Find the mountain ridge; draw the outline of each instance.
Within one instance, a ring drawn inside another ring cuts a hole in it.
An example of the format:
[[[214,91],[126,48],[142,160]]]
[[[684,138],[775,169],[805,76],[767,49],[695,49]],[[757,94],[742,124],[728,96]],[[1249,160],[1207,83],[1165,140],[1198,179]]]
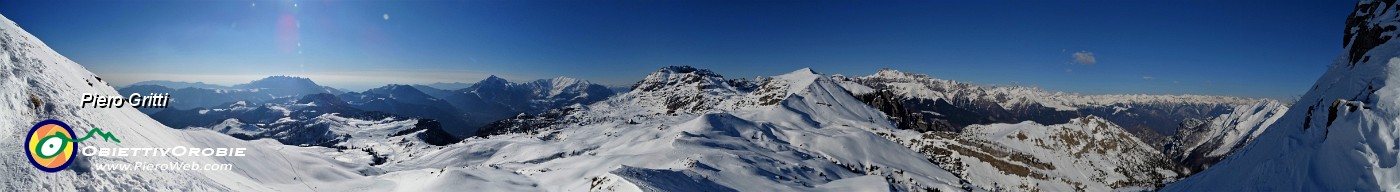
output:
[[[1394,78],[1400,71],[1400,43],[1394,42],[1395,30],[1400,24],[1400,9],[1393,0],[1387,1],[1360,0],[1347,20],[1343,44],[1344,50],[1315,83],[1287,112],[1249,144],[1210,168],[1166,187],[1163,191],[1232,190],[1326,191],[1352,190],[1361,191],[1383,191],[1400,189],[1399,169],[1395,166],[1400,153],[1400,146],[1395,142],[1400,134],[1400,127],[1394,120],[1400,117],[1397,99],[1400,95],[1400,78]]]

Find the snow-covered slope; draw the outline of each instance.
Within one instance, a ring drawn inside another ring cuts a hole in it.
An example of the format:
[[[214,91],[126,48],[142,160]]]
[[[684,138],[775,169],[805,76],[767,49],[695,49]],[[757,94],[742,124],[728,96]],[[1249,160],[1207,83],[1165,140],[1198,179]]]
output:
[[[1169,157],[1194,171],[1199,171],[1217,162],[1238,149],[1245,146],[1280,118],[1289,108],[1280,102],[1269,100],[1264,100],[1254,104],[1237,106],[1232,113],[1218,116],[1203,120],[1191,119],[1183,123],[1177,134],[1172,139],[1165,150]]]
[[[1172,136],[1180,123],[1187,119],[1203,119],[1229,113],[1237,106],[1251,104],[1263,100],[1218,96],[1184,95],[1083,95],[1072,93],[1046,91],[1035,87],[1013,86],[982,86],[961,82],[934,78],[927,75],[902,72],[890,69],[883,69],[872,75],[852,78],[846,77],[835,78],[849,90],[854,90],[858,98],[893,117],[899,128],[923,131],[951,131],[956,132],[969,125],[1003,123],[1012,124],[1030,120],[1042,124],[1063,124],[1072,119],[1091,115],[1100,117],[1119,125],[1153,146],[1161,146],[1166,136]]]
[[[401,172],[387,173],[369,165],[366,153],[319,147],[299,147],[284,145],[272,140],[245,141],[217,132],[201,129],[171,129],[132,108],[95,109],[78,107],[82,93],[117,95],[117,91],[81,66],[58,54],[8,19],[0,19],[0,91],[0,103],[6,107],[0,113],[0,144],[4,146],[21,146],[29,126],[46,119],[59,119],[72,126],[78,134],[86,134],[89,128],[99,127],[119,138],[121,142],[85,141],[80,145],[107,148],[127,147],[144,148],[188,147],[193,148],[231,147],[247,148],[245,157],[168,156],[139,156],[117,157],[77,155],[74,165],[65,170],[54,173],[43,172],[28,164],[25,153],[17,147],[9,147],[0,157],[0,190],[11,191],[354,191],[485,190],[521,190],[533,184],[503,170],[488,168],[397,168]],[[199,164],[229,164],[232,170],[177,171],[173,170],[97,170],[98,165],[145,163],[146,164],[178,163]],[[387,156],[391,159],[412,156],[404,154]],[[394,153],[387,149],[376,149],[377,153]]]
[[[1400,129],[1400,88],[1400,77],[1400,42],[1394,41],[1397,26],[1400,26],[1400,9],[1394,1],[1362,0],[1348,19],[1344,42],[1345,53],[1334,62],[1305,95],[1278,120],[1248,145],[1214,166],[1200,173],[1168,186],[1167,191],[1391,191],[1400,190]]]
[[[169,129],[132,108],[107,109],[79,108],[79,98],[84,93],[118,95],[116,90],[97,79],[96,75],[57,53],[7,19],[0,21],[0,66],[0,100],[6,107],[0,113],[0,146],[21,146],[28,127],[44,119],[60,119],[81,133],[98,126],[120,138],[121,142],[86,141],[82,145],[104,147],[248,147],[247,157],[235,158],[195,157],[81,157],[70,170],[53,173],[41,172],[28,164],[24,152],[17,147],[9,147],[0,156],[1,188],[7,191],[57,191],[80,190],[110,191],[119,190],[161,190],[184,191],[239,190],[263,191],[286,190],[314,190],[319,186],[328,186],[363,178],[356,170],[366,166],[339,162],[321,157],[319,149],[290,147],[271,141],[244,141],[208,130],[196,131]],[[176,162],[195,163],[231,163],[235,170],[227,171],[136,171],[94,170],[91,166],[99,164],[135,162],[158,163]]]
[[[956,190],[962,187],[957,177],[933,164],[919,154],[868,131],[892,128],[878,112],[862,105],[825,77],[808,72],[778,77],[770,83],[786,94],[780,102],[764,107],[737,107],[732,110],[681,110],[668,114],[650,110],[653,103],[615,101],[577,114],[612,120],[570,125],[538,134],[510,134],[439,147],[388,148],[381,142],[397,142],[393,139],[353,137],[349,144],[371,146],[362,152],[332,148],[287,146],[268,140],[246,141],[205,129],[171,129],[130,108],[104,109],[79,108],[77,100],[82,93],[118,94],[113,88],[88,82],[99,81],[94,74],[57,54],[7,20],[0,24],[1,65],[0,98],[11,110],[0,111],[0,127],[27,127],[42,119],[61,119],[78,128],[101,127],[121,138],[122,143],[91,141],[82,144],[103,147],[248,147],[248,157],[86,157],[70,170],[48,174],[29,167],[18,149],[0,155],[3,186],[7,191],[94,190],[251,191],[428,191],[451,190],[490,191],[670,189],[764,191],[873,191],[893,189],[925,189]],[[131,171],[93,170],[91,165],[136,162],[230,163],[233,171]],[[351,133],[374,132],[403,121],[372,122],[319,115],[323,123],[336,123],[355,128]],[[23,129],[3,129],[0,144],[19,147]],[[621,120],[633,114],[650,116],[651,121],[641,123]],[[680,90],[679,86],[665,86],[664,90]],[[746,92],[727,92],[736,97]]]
[[[1133,189],[1150,189],[1178,178],[1178,168],[1152,147],[1132,136],[1116,125],[1102,118],[1090,116],[1074,119],[1065,124],[1043,125],[1028,121],[1016,124],[995,124],[970,126],[962,133],[942,132],[927,132],[921,133],[910,130],[880,130],[876,132],[920,152],[946,169],[953,172],[979,188],[1000,191],[1103,191]]]
[[[537,108],[549,109],[556,108],[573,104],[587,104],[602,100],[615,94],[604,86],[598,85],[585,80],[581,80],[573,78],[560,76],[552,79],[541,79],[523,84],[529,87],[535,97],[534,102]]]
[[[953,177],[934,177],[958,181],[957,186],[973,189],[1002,190],[1090,190],[1151,189],[1178,178],[1182,170],[1159,151],[1106,119],[1091,115],[1067,120],[1063,123],[1046,125],[1027,121],[1010,124],[995,123],[969,126],[965,132],[922,132],[894,128],[889,118],[852,95],[852,91],[871,93],[874,89],[838,77],[828,78],[807,69],[771,77],[761,77],[754,81],[728,80],[707,70],[688,67],[667,67],[657,71],[638,83],[632,91],[593,105],[575,107],[535,116],[521,116],[510,121],[513,127],[494,134],[515,133],[464,142],[470,145],[500,139],[533,141],[537,139],[552,145],[575,146],[577,150],[531,147],[532,153],[559,154],[571,158],[595,159],[581,151],[599,151],[610,147],[591,149],[604,141],[590,141],[600,137],[630,138],[663,135],[681,127],[719,127],[725,130],[705,130],[742,136],[763,146],[776,145],[806,153],[860,147],[868,152],[893,150],[901,156],[910,149],[928,163],[919,164],[940,166],[944,170],[952,170]],[[833,143],[823,146],[805,146],[808,140],[834,136],[827,131],[855,127],[845,133],[863,135],[872,133],[901,146],[889,146],[883,142],[855,145],[868,138]],[[620,188],[648,188],[649,181],[625,181],[634,178],[624,175],[609,175],[598,180],[599,185]],[[655,173],[677,178],[690,178],[694,175],[711,175],[687,167],[659,166],[677,172]],[[610,164],[611,173],[634,173],[639,165],[625,162]],[[715,182],[722,186],[730,186],[732,181],[707,180],[699,183]],[[560,165],[532,165],[537,169],[554,169]],[[637,150],[646,151],[655,146],[643,144]],[[502,161],[481,156],[484,162]],[[899,162],[913,161],[911,157],[901,157]],[[768,188],[738,188],[752,190],[772,190]],[[703,125],[692,125],[697,121],[711,122]],[[654,132],[639,137],[636,132]],[[599,144],[564,144],[579,142]],[[881,176],[898,178],[898,174]],[[681,137],[694,131],[683,131]]]
[[[555,121],[549,126],[522,134],[507,134],[469,140],[408,163],[447,167],[464,166],[490,166],[513,170],[537,182],[546,190],[591,189],[595,190],[678,189],[713,191],[848,191],[857,188],[865,190],[921,190],[925,189],[958,190],[963,187],[959,178],[940,168],[918,153],[874,134],[872,130],[894,129],[881,113],[861,103],[830,79],[806,69],[765,79],[758,90],[747,91],[711,71],[689,67],[666,67],[644,78],[632,91],[592,105],[582,106]]]

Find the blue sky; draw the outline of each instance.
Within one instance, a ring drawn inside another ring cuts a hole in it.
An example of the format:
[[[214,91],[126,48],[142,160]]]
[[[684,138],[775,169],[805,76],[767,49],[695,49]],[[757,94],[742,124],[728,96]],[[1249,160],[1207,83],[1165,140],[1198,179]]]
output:
[[[807,66],[827,74],[866,75],[885,67],[980,84],[1039,86],[1049,90],[1099,94],[1110,93],[1199,94],[1286,98],[1303,93],[1340,53],[1343,23],[1354,3],[1345,1],[1198,1],[1174,2],[1120,1],[670,1],[126,1],[7,1],[0,2],[0,12],[64,55],[121,84],[156,79],[233,84],[271,75],[307,76],[321,84],[358,90],[394,83],[474,82],[493,74],[517,81],[567,75],[606,84],[626,85],[665,65],[690,65],[710,69],[732,78],[777,75]],[[1076,61],[1075,53],[1092,53],[1093,64]]]

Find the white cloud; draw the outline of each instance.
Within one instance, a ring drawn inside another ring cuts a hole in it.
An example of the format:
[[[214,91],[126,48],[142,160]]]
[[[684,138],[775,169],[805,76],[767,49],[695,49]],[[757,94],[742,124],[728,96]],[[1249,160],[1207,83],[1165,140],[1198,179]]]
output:
[[[1084,51],[1079,51],[1074,53],[1073,52],[1072,57],[1073,57],[1075,62],[1081,64],[1087,65],[1091,65],[1096,64],[1096,59],[1093,53],[1092,52]]]
[[[1155,78],[1151,76],[1142,76],[1142,79],[1147,80],[1152,80]]]

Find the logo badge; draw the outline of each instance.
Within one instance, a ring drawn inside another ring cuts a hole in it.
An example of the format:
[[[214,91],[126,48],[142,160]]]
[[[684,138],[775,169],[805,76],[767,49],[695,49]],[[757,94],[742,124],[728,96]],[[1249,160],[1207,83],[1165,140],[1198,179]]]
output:
[[[28,154],[29,162],[38,169],[47,172],[57,172],[65,169],[72,164],[78,143],[70,141],[75,135],[74,131],[66,124],[58,120],[49,119],[35,124],[31,129],[25,142],[25,150]]]

